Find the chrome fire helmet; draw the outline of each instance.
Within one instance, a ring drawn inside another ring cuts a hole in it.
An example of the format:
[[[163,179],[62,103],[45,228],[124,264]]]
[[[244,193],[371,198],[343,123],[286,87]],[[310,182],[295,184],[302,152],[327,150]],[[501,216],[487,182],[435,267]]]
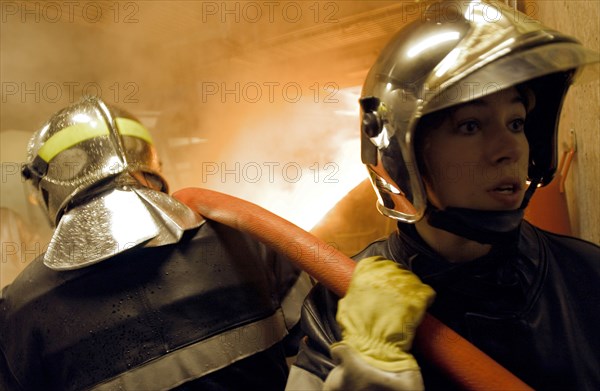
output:
[[[85,97],[80,101],[56,113],[31,139],[28,146],[27,164],[23,168],[23,176],[31,181],[40,204],[56,228],[44,257],[44,263],[50,268],[60,270],[81,268],[108,258],[118,253],[139,245],[156,246],[178,242],[184,231],[201,225],[202,219],[190,209],[167,194],[168,186],[160,171],[160,163],[149,132],[134,116],[122,110],[107,105],[98,97]]]
[[[564,97],[574,78],[580,76],[585,65],[599,62],[598,54],[586,49],[576,39],[548,28],[498,1],[491,3],[476,0],[472,1],[431,1],[421,17],[398,32],[385,47],[367,76],[361,95],[361,154],[378,197],[378,209],[384,215],[405,222],[414,223],[423,217],[428,207],[427,197],[415,155],[415,132],[420,119],[425,115],[527,82],[536,97],[535,107],[528,115],[525,129],[530,146],[529,179],[532,183],[527,200],[538,185],[546,185],[551,181],[556,170],[558,119]],[[593,72],[597,72],[597,67],[585,67]]]

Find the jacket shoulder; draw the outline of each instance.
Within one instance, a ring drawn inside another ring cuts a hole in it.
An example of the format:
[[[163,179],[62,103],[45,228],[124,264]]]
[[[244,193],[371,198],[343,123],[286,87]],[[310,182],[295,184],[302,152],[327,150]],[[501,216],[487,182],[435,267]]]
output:
[[[554,253],[563,254],[580,258],[590,261],[590,263],[600,265],[600,246],[589,241],[572,236],[568,236],[547,231],[537,227],[525,221],[522,230],[522,238],[527,242],[534,240],[544,243]]]

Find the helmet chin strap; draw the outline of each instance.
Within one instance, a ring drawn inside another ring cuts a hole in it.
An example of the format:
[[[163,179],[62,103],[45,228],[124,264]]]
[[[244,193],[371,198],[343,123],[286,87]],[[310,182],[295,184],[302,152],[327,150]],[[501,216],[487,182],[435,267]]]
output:
[[[524,210],[540,182],[540,178],[534,178],[531,183],[525,194],[522,204],[518,209],[506,211],[492,211],[463,208],[448,207],[443,210],[437,208],[429,203],[426,212],[428,223],[432,226],[449,232],[471,240],[486,244],[498,244],[510,242],[515,240],[518,234],[518,230],[524,215]]]

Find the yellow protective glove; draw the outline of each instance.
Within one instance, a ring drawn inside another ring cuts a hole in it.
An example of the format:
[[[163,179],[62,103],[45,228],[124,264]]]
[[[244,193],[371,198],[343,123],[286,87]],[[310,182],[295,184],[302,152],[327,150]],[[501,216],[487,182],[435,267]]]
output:
[[[346,344],[342,343],[337,343],[331,350],[331,355],[336,361],[337,365],[331,370],[322,386],[322,391],[337,391],[358,390],[381,391],[424,391],[424,385],[419,368],[395,372],[382,370],[370,365],[352,348]]]
[[[432,303],[435,293],[431,287],[422,283],[416,275],[392,261],[376,256],[359,261],[353,274],[346,296],[339,301],[336,319],[342,329],[342,341],[332,345],[332,350],[338,345],[347,345],[353,348],[365,362],[378,369],[393,372],[408,370],[419,370],[418,364],[410,352],[415,332],[422,319],[428,306]]]

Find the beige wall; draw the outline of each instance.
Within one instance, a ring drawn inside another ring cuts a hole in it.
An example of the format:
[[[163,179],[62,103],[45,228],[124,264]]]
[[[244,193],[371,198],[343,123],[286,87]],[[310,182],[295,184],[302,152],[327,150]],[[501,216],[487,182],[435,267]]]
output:
[[[561,119],[559,136],[560,154],[570,142],[569,132],[572,128],[576,134],[577,151],[566,181],[566,193],[570,216],[574,235],[596,243],[600,243],[600,96],[600,81],[577,85],[571,89],[566,101]],[[539,0],[528,3],[527,13],[547,25],[574,36],[580,40],[587,47],[600,52],[600,0]]]

